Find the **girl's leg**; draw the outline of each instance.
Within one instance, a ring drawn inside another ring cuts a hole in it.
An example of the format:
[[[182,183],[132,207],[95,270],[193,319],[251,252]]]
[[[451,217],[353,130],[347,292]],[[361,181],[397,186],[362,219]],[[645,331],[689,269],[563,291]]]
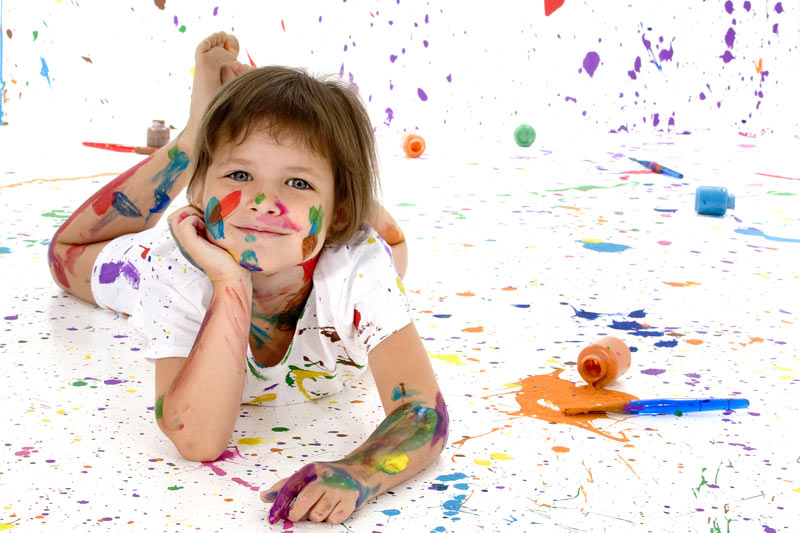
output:
[[[185,130],[174,140],[106,185],[81,205],[57,231],[51,241],[48,253],[48,261],[54,281],[63,289],[87,302],[95,303],[91,291],[91,274],[95,259],[108,241],[121,235],[142,231],[155,225],[173,200],[189,182],[188,168],[195,136],[207,104],[223,84],[247,69],[236,61],[239,46],[234,36],[220,32],[210,36],[198,45],[195,58],[195,72],[189,121]]]

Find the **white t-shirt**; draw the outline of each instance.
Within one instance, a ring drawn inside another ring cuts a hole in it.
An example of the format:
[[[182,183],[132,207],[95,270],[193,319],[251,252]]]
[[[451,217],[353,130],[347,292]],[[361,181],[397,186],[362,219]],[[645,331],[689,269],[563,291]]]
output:
[[[292,404],[315,399],[341,391],[348,379],[363,373],[367,368],[369,352],[382,341],[412,321],[410,308],[403,286],[392,261],[390,248],[371,226],[365,225],[348,245],[324,245],[313,274],[313,286],[284,359],[274,367],[262,367],[254,358],[248,342],[246,376],[241,402],[276,406]],[[93,266],[91,290],[98,305],[129,316],[130,323],[150,341],[145,356],[149,361],[166,357],[188,357],[202,323],[213,292],[211,280],[184,257],[167,228],[158,226],[142,232],[124,235],[109,242],[98,256]]]

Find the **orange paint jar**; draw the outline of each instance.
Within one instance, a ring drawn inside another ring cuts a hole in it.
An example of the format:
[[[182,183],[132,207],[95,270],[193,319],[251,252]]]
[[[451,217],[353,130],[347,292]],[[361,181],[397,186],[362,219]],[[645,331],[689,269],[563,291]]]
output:
[[[608,336],[600,339],[593,344],[584,348],[579,354],[577,364],[579,373],[586,382],[595,387],[604,387],[626,372],[629,368],[631,363],[630,351],[624,342],[614,337]]]
[[[408,133],[402,136],[402,146],[405,153],[409,158],[417,158],[424,153],[426,146],[425,140],[420,135]]]

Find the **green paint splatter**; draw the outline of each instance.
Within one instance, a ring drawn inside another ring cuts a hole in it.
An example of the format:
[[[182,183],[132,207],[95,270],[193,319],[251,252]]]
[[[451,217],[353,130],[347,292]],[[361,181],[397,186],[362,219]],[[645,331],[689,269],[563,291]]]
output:
[[[184,488],[185,487],[179,486],[172,486],[167,488],[169,489],[167,490],[173,491],[180,490]]]
[[[185,25],[181,25],[180,29],[179,27],[179,32],[184,33],[186,32],[186,27]]]
[[[796,196],[796,193],[781,192],[773,191],[768,191],[768,193],[766,194],[781,196]]]
[[[283,427],[274,427],[273,426],[272,431],[277,432],[285,432],[289,431],[289,428]]]
[[[410,203],[400,203],[395,205],[401,207],[416,206],[416,204]]]
[[[245,236],[245,240],[247,243],[251,243],[256,241],[258,239],[254,236],[249,234]]]
[[[309,235],[312,235],[321,231],[323,216],[322,206],[317,207],[311,206],[309,213],[309,220],[312,225]]]
[[[260,193],[254,200],[257,205],[261,205],[259,204],[264,200],[265,196],[263,193]]]
[[[71,385],[75,387],[79,387],[86,386],[87,384],[86,382],[82,381],[77,381],[71,384]]]
[[[172,148],[168,151],[168,156],[170,160],[175,159],[181,153],[178,147],[178,142],[185,130],[185,129],[180,132],[176,138],[175,143]]]
[[[157,398],[155,406],[155,415],[156,419],[162,419],[163,417],[163,411],[164,395],[162,395]]]
[[[608,189],[620,187],[630,185],[638,185],[640,182],[627,182],[625,183],[620,183],[616,185],[612,186],[599,186],[587,185],[576,187],[572,187],[560,189],[547,189],[547,192],[561,192],[569,190],[575,190],[586,191],[596,189]]]
[[[33,33],[33,41],[35,42],[37,40],[38,36],[38,31],[34,30]]]

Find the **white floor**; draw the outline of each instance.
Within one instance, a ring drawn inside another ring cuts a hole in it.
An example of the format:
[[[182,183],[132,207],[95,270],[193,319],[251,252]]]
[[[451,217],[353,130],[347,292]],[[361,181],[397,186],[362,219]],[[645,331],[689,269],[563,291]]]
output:
[[[770,532],[796,529],[800,499],[800,461],[797,445],[800,347],[800,177],[796,162],[800,139],[695,133],[650,138],[616,135],[518,148],[509,137],[440,146],[432,136],[423,159],[404,160],[395,139],[381,139],[385,203],[401,223],[410,242],[411,265],[405,284],[451,414],[450,443],[437,463],[416,478],[371,502],[340,527],[303,523],[270,525],[256,491],[297,470],[305,461],[338,458],[363,441],[383,417],[370,380],[337,397],[290,408],[244,407],[226,459],[207,466],[183,461],[158,430],[153,415],[153,369],[139,356],[145,345],[122,317],[67,297],[52,283],[46,265],[47,242],[58,225],[95,190],[142,157],[80,148],[61,158],[28,147],[13,153],[10,135],[3,138],[5,162],[0,169],[0,277],[4,297],[0,306],[0,531],[435,531],[653,531]],[[536,419],[524,408],[522,379],[563,369],[560,378],[581,383],[574,362],[580,349],[605,333],[619,336],[635,349],[631,371],[611,387],[642,397],[746,397],[752,405],[743,411],[675,416],[598,418],[590,429]],[[736,195],[736,209],[720,219],[694,213],[694,189],[700,184],[725,186]],[[686,175],[682,180],[645,172],[627,156],[655,160]],[[629,248],[611,253],[608,243]]]

